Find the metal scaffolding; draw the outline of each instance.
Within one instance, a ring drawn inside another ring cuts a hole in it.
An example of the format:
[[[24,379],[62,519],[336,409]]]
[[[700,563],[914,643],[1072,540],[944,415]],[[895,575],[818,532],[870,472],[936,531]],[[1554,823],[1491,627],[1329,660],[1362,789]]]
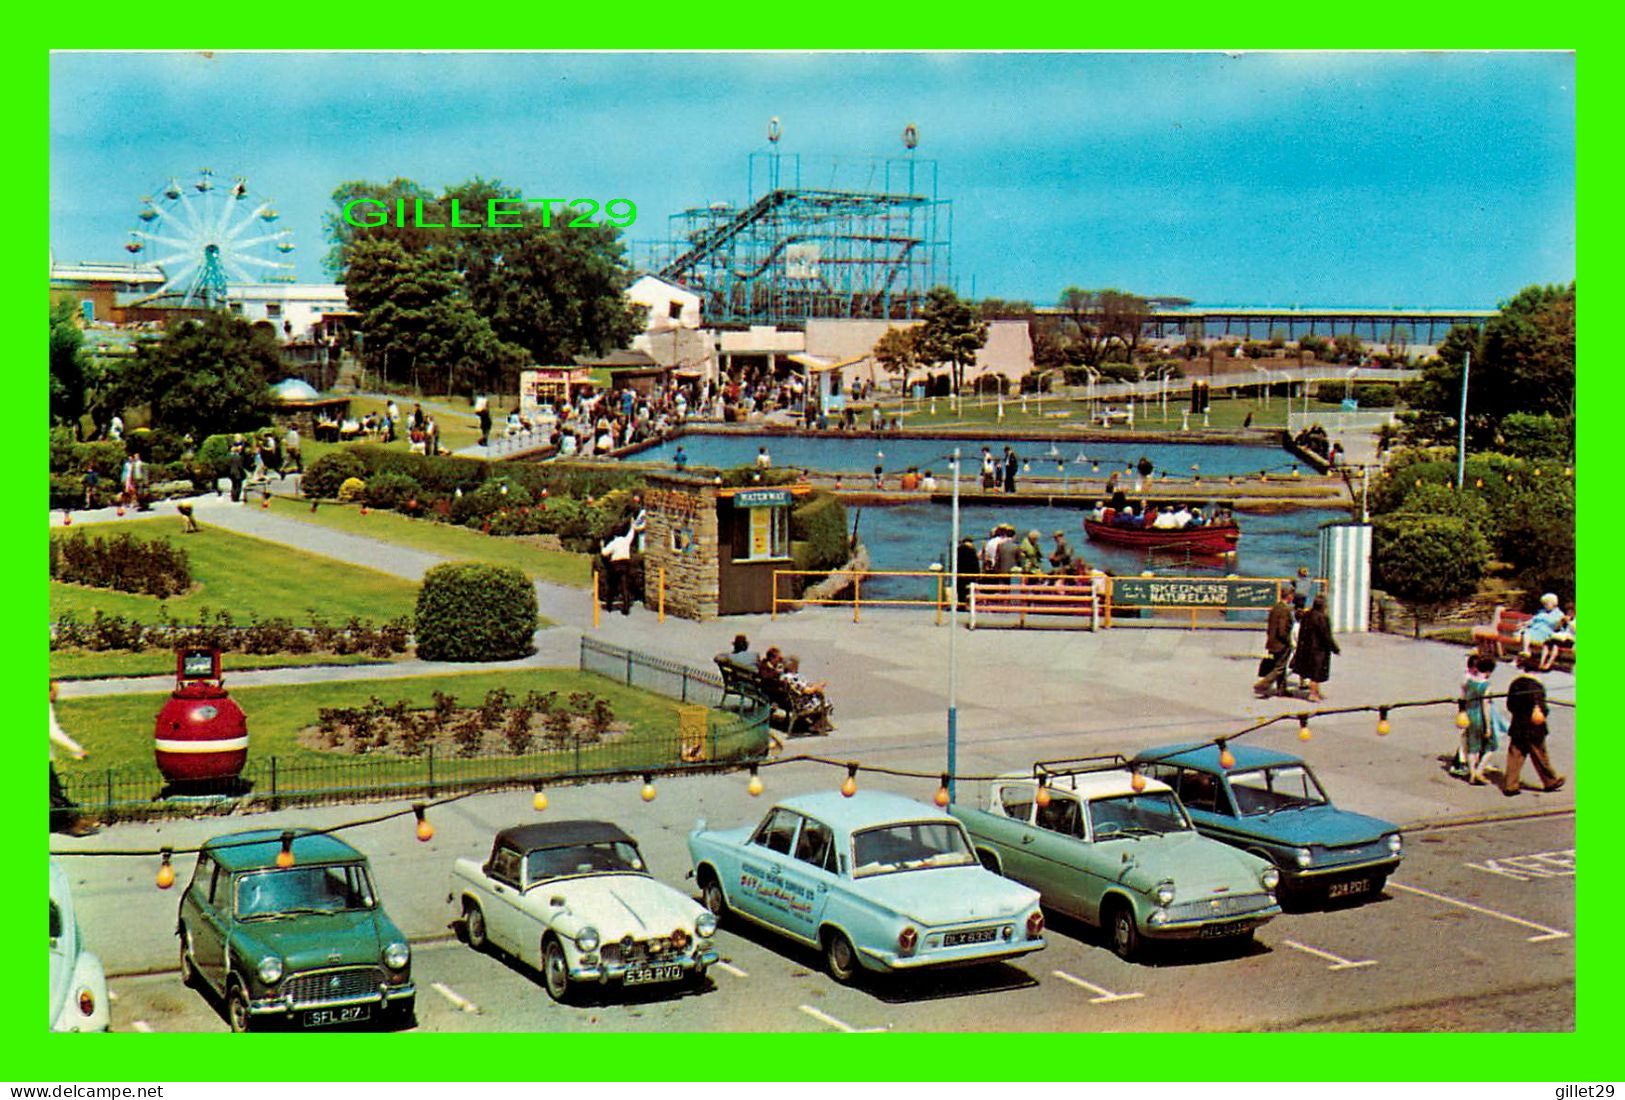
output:
[[[918,315],[930,288],[951,282],[952,201],[938,198],[936,162],[915,157],[840,159],[818,167],[820,186],[804,186],[801,156],[773,151],[750,154],[747,184],[751,200],[742,208],[723,202],[687,209],[670,217],[667,242],[659,246],[650,270],[701,295],[707,322],[725,324],[798,324],[810,318],[910,318]]]

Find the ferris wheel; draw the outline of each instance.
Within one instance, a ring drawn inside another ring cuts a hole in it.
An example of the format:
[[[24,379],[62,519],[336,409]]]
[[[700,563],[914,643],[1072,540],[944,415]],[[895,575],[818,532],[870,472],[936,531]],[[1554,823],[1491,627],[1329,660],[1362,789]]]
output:
[[[142,197],[137,224],[124,248],[134,256],[147,252],[166,280],[147,300],[170,299],[182,306],[225,306],[229,282],[244,283],[292,281],[294,265],[285,258],[296,249],[289,230],[273,228],[280,216],[268,200],[257,204],[248,201],[248,180],[238,175],[229,186],[217,181],[211,168],[202,168],[196,179],[185,184],[173,176],[157,194]]]

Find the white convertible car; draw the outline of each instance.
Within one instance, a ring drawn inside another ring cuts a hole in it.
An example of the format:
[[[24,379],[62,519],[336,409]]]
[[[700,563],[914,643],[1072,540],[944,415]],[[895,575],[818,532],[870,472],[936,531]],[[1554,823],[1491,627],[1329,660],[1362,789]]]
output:
[[[562,1003],[584,985],[680,983],[704,984],[707,968],[719,958],[712,942],[717,919],[695,900],[652,878],[634,840],[613,823],[576,820],[517,826],[498,832],[489,858],[483,864],[467,858],[455,861],[450,901],[461,913],[469,944],[478,950],[494,947],[540,970],[548,994]]]

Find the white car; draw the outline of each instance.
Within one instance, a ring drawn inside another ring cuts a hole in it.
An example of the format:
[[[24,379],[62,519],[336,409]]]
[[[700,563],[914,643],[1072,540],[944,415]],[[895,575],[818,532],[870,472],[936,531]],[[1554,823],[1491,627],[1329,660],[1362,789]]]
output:
[[[53,860],[50,864],[50,960],[49,969],[51,1030],[60,1032],[107,1031],[110,1021],[110,1007],[103,965],[96,955],[84,949],[67,877]]]
[[[498,832],[488,861],[456,860],[449,901],[461,912],[469,944],[478,950],[494,947],[540,970],[547,993],[562,1004],[583,986],[616,983],[626,987],[663,983],[704,985],[707,968],[719,959],[712,942],[717,919],[695,900],[653,878],[633,839],[617,826],[605,822],[576,820],[523,825]]]

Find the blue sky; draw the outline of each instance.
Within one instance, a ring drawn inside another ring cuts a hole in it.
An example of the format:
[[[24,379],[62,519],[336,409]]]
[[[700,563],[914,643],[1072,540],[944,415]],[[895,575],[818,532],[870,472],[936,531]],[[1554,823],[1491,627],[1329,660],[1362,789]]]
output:
[[[782,151],[804,157],[803,183],[821,183],[813,167],[839,154],[850,171],[867,158],[900,155],[903,124],[919,127],[920,155],[937,161],[939,195],[954,200],[953,267],[959,292],[1053,302],[1068,284],[1187,296],[1205,304],[1490,307],[1531,283],[1566,282],[1575,276],[1575,63],[1571,54],[230,54],[61,54],[51,60],[51,244],[57,260],[121,260],[141,197],[206,165],[273,198],[296,239],[299,277],[324,280],[321,217],[338,182],[406,176],[433,188],[483,175],[533,196],[631,197],[640,208],[632,239],[664,238],[667,215],[690,205],[747,199],[746,156],[764,148],[767,118],[782,118]]]

